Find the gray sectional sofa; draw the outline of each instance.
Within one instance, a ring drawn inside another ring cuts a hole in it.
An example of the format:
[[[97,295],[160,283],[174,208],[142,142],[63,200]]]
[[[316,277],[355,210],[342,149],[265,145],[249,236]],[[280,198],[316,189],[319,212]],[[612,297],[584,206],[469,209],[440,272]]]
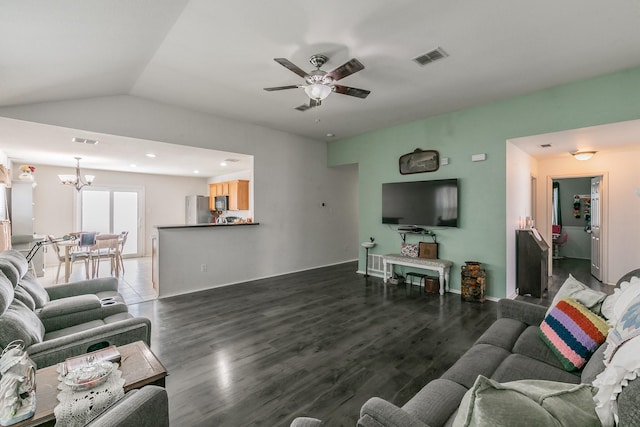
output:
[[[169,427],[168,398],[166,390],[161,387],[152,385],[148,385],[140,389],[128,392],[123,398],[118,401],[111,407],[89,423],[86,427]]]
[[[115,278],[101,278],[65,284],[44,288],[30,270],[23,254],[13,249],[0,253],[0,348],[4,348],[13,340],[22,340],[29,355],[39,368],[45,367],[63,361],[68,357],[79,355],[107,345],[122,345],[141,340],[150,345],[151,325],[149,319],[130,316],[126,305],[117,291],[118,284]]]
[[[559,359],[541,338],[539,326],[547,314],[547,307],[520,301],[503,299],[498,302],[498,318],[460,359],[439,378],[428,383],[420,391],[401,407],[378,397],[371,398],[362,407],[357,425],[363,427],[436,427],[453,425],[465,393],[473,387],[480,375],[500,383],[520,380],[547,380],[563,386],[592,383],[598,374],[604,370],[603,356],[607,343],[602,344],[581,370],[573,372],[566,371]],[[640,380],[631,380],[618,396],[617,402],[620,426],[637,426],[640,422]],[[321,421],[311,418],[298,418],[292,423],[292,427],[309,427],[322,425]],[[506,408],[496,408],[518,413],[518,405],[509,406],[505,403]],[[529,419],[510,425],[538,425]],[[618,284],[634,275],[640,277],[639,269],[622,278]],[[585,425],[577,421],[566,425]],[[591,391],[586,398],[591,399]],[[589,425],[601,425],[597,422]]]

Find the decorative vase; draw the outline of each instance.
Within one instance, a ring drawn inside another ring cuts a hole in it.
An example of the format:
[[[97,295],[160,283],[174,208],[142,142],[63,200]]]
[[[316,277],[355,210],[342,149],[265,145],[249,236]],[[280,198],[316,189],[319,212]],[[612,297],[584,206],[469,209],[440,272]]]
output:
[[[2,390],[2,395],[0,395],[0,425],[4,426],[8,426],[31,417],[35,414],[36,402],[36,385],[35,380],[36,370],[36,366],[24,350],[24,342],[20,340],[9,342],[0,355],[0,390]]]
[[[464,301],[475,302],[485,302],[486,274],[485,270],[481,268],[481,263],[474,261],[467,261],[464,266],[461,267],[462,270],[461,275],[461,296]]]
[[[26,181],[31,182],[34,180],[34,176],[33,175],[31,172],[23,172],[18,175],[18,179],[22,181]]]

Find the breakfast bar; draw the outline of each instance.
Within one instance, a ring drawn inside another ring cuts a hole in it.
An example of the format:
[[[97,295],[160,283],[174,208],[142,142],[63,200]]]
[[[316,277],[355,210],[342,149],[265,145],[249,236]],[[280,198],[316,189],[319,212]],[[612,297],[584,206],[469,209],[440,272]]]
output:
[[[260,269],[268,261],[259,238],[261,228],[257,222],[245,223],[212,223],[183,225],[159,225],[155,227],[157,231],[152,238],[152,282],[160,298],[217,287],[248,280],[265,275]],[[273,264],[268,262],[267,267]],[[247,260],[259,260],[251,262]]]

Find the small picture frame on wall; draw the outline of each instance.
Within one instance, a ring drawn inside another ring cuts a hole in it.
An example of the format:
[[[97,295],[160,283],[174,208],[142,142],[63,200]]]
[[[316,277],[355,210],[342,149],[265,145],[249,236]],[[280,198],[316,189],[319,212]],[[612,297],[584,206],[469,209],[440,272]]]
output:
[[[433,172],[439,170],[439,153],[435,150],[422,150],[418,148],[414,152],[403,155],[399,158],[399,170],[402,175],[418,173]]]

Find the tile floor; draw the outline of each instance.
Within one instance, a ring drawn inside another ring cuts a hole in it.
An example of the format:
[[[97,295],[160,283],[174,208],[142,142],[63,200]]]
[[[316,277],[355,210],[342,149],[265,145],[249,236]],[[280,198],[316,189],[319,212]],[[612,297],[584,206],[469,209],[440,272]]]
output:
[[[127,258],[123,260],[124,268],[124,273],[119,276],[119,292],[123,297],[128,305],[156,299],[158,293],[152,288],[151,275],[151,257],[142,257],[140,258]],[[50,265],[45,268],[45,273],[43,277],[38,278],[44,287],[57,286],[55,281],[57,269],[57,265]],[[72,266],[72,272],[70,278],[71,282],[86,279],[84,265],[79,262]],[[107,262],[103,262],[100,268],[99,277],[106,277],[110,276],[110,270]],[[64,282],[64,265],[60,272],[60,283]]]

